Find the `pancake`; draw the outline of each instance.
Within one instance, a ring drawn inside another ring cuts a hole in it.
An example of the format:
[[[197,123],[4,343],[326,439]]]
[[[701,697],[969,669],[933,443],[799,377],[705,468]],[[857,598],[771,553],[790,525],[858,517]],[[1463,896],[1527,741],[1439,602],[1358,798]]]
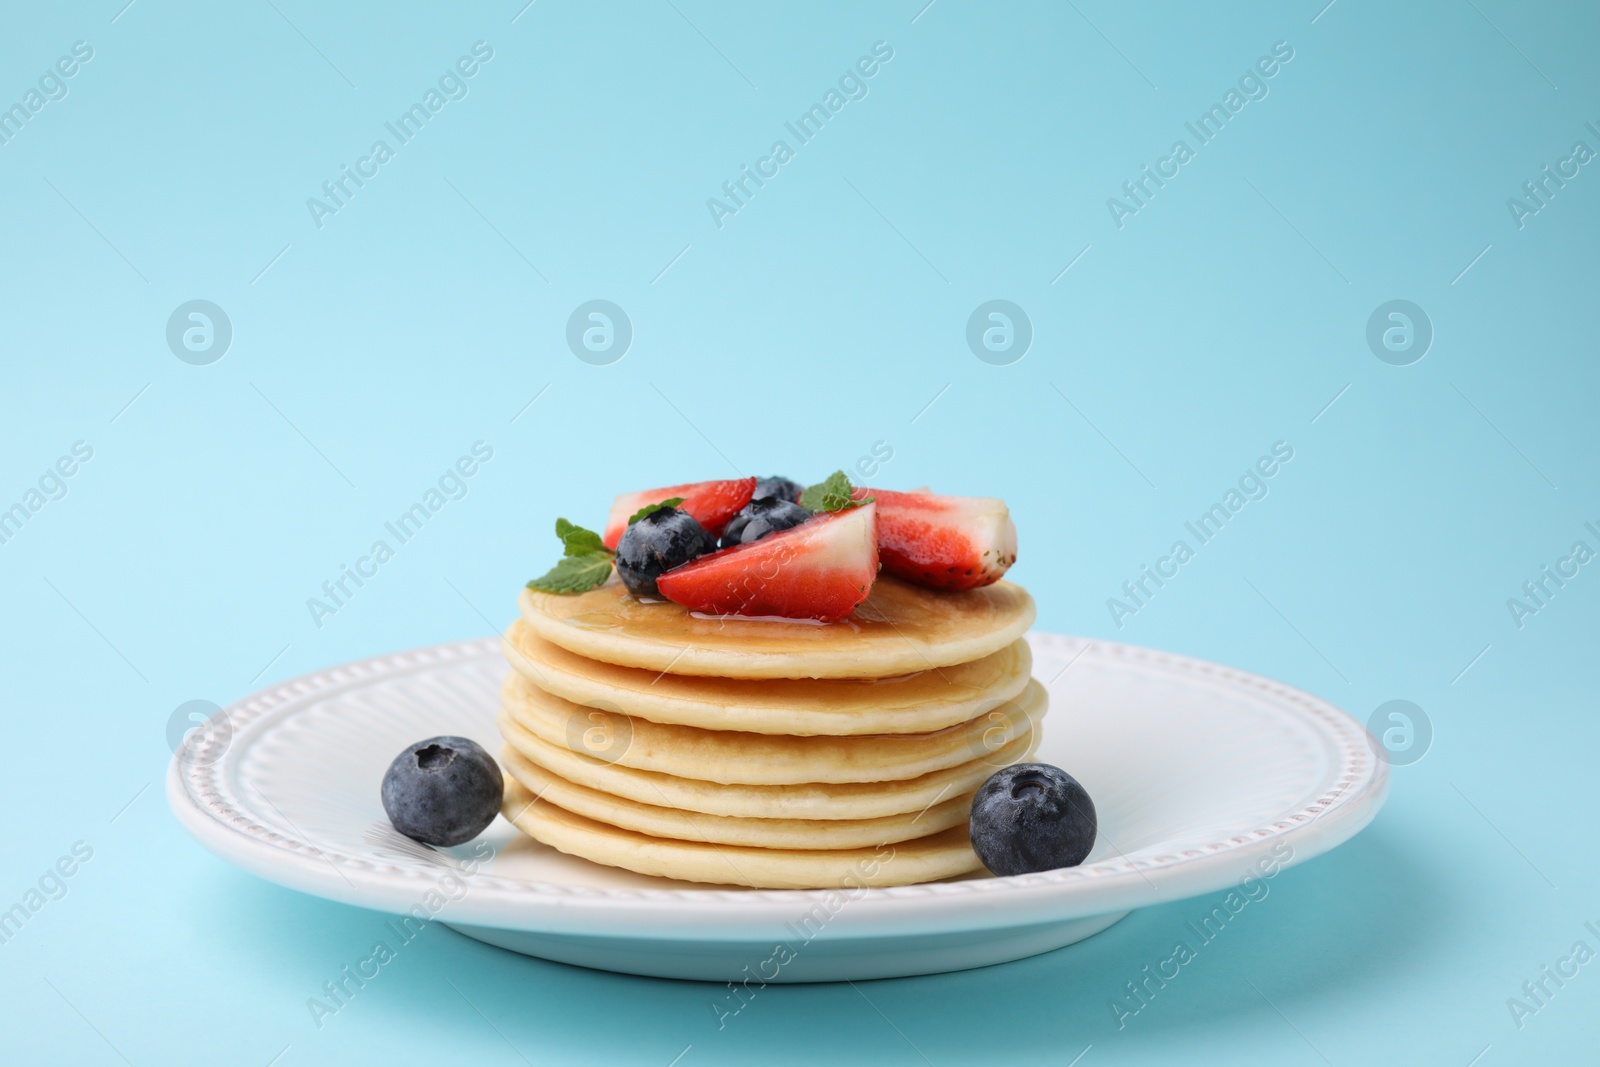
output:
[[[503,812],[522,832],[560,851],[595,862],[648,875],[690,881],[757,888],[794,889],[906,885],[962,875],[982,866],[971,848],[965,823],[916,840],[868,848],[824,850],[743,847],[655,837],[590,820],[548,801],[538,801],[519,781],[508,780]],[[812,911],[822,911],[812,922],[823,922],[835,910],[824,898]],[[798,920],[809,928],[805,915]]]
[[[615,577],[602,587],[577,595],[563,596],[524,589],[518,601],[522,617],[537,636],[578,655],[608,663],[672,674],[740,679],[822,678],[884,678],[947,667],[987,657],[1017,640],[1034,620],[1034,602],[1023,588],[1006,581],[967,591],[934,591],[880,575],[867,600],[848,617],[830,624],[799,620],[704,616],[667,601],[644,603],[630,596]]]
[[[1020,737],[982,757],[909,780],[857,783],[814,783],[783,785],[731,785],[620,766],[545,741],[502,712],[498,722],[503,739],[519,754],[566,781],[642,804],[740,818],[827,820],[864,820],[917,811],[974,790],[998,768],[1022,759],[1032,750],[1037,731]]]
[[[501,753],[502,768],[543,802],[549,802],[584,818],[655,837],[748,847],[818,850],[868,848],[936,833],[968,821],[973,794],[962,794],[922,811],[864,820],[751,819],[709,815],[638,803],[567,782],[508,748]]]
[[[599,662],[576,654],[538,637],[528,624],[518,619],[507,630],[502,643],[510,665],[547,692],[581,705],[614,709],[636,719],[716,730],[735,730],[792,736],[930,732],[968,721],[1018,695],[1028,682],[1033,660],[1028,644],[1020,639],[976,661],[879,679],[776,679],[760,681],[684,676]]]
[[[965,763],[1034,730],[1048,703],[1045,689],[1031,681],[1020,696],[962,724],[925,734],[792,737],[661,724],[632,718],[613,709],[581,706],[546,692],[514,671],[504,681],[501,691],[503,712],[541,740],[620,766],[727,784],[787,785],[801,783],[838,783],[904,780]]]

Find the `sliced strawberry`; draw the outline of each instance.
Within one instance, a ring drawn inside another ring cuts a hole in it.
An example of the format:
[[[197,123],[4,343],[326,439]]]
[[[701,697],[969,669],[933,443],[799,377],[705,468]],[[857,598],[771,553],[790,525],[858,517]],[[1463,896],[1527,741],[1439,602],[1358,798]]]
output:
[[[992,498],[942,496],[924,492],[906,493],[874,489],[868,491],[877,501],[879,548],[884,571],[930,588],[971,589],[996,582],[1017,559],[1017,534],[1004,501]]]
[[[657,582],[661,595],[696,611],[717,615],[769,616],[830,621],[849,615],[867,596],[878,572],[878,544],[875,529],[876,505],[869,504],[833,513],[823,513],[795,527],[755,541],[711,553],[661,575]]]
[[[607,548],[615,549],[627,527],[629,518],[643,507],[676,497],[684,499],[678,507],[696,520],[714,537],[718,536],[728,520],[752,499],[757,478],[750,478],[692,483],[619,495],[614,501],[605,526],[603,541]]]

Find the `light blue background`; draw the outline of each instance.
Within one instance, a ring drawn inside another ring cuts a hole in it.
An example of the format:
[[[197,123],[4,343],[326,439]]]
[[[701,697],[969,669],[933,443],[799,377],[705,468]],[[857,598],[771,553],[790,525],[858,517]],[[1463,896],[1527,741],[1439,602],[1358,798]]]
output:
[[[79,439],[95,456],[0,552],[0,694],[5,711],[3,908],[80,839],[95,855],[0,953],[0,1038],[11,1062],[95,1064],[422,1062],[522,1063],[978,1062],[1111,1063],[1539,1063],[1594,1055],[1600,963],[1590,964],[1519,1030],[1505,1003],[1600,921],[1600,868],[1593,835],[1600,565],[1590,564],[1519,630],[1505,603],[1600,520],[1594,316],[1600,171],[1589,165],[1519,230],[1505,202],[1600,120],[1595,8],[1489,0],[1199,5],[793,4],[498,2],[449,13],[410,4],[367,13],[290,0],[229,5],[113,0],[67,9],[11,6],[0,37],[0,103],[10,103],[80,39],[95,56],[1,151],[0,504],[10,505]],[[178,830],[161,797],[168,715],[185,700],[231,701],[264,684],[358,656],[491,632],[510,617],[517,586],[552,561],[556,514],[599,522],[614,491],[745,472],[817,477],[883,441],[895,452],[877,484],[1006,497],[1022,534],[1017,577],[1038,596],[1041,627],[1158,646],[1266,672],[1366,715],[1393,697],[1422,705],[1437,736],[1423,761],[1396,769],[1390,805],[1360,839],[1288,874],[1120,1032],[1107,1003],[1210,902],[1147,909],[1083,945],[998,969],[865,985],[770,989],[719,1033],[705,986],[612,976],[519,958],[434,928],[319,1032],[304,1001],[373,942],[381,916],[280,890],[217,861]],[[1295,459],[1136,616],[1115,627],[1104,603],[1279,439]],[[344,609],[317,629],[304,604],[478,439],[495,457]],[[304,204],[479,39],[495,58],[320,231]],[[704,204],[880,39],[895,57],[737,216],[715,227]],[[1295,58],[1120,231],[1105,203],[1280,40]],[[571,309],[594,297],[620,303],[637,331],[626,358],[603,368],[576,360],[562,339]],[[1425,307],[1437,333],[1426,359],[1405,368],[1379,362],[1363,339],[1372,309],[1398,297]],[[965,347],[966,316],[993,297],[1025,307],[1036,338],[1020,363],[988,366]],[[236,335],[220,363],[191,367],[166,348],[167,316],[196,297],[225,307]]]

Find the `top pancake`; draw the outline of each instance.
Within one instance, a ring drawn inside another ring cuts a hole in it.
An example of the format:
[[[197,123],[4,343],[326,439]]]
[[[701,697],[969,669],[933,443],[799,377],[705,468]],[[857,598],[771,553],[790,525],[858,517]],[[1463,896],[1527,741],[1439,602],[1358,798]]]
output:
[[[961,592],[928,590],[882,574],[866,601],[848,617],[833,624],[794,620],[704,616],[667,601],[644,603],[630,596],[616,578],[587,593],[565,596],[524,589],[518,601],[522,617],[538,637],[576,654],[608,663],[680,675],[742,679],[811,678],[884,678],[969,662],[1001,650],[1025,633],[1036,613],[1028,592],[1008,581]]]

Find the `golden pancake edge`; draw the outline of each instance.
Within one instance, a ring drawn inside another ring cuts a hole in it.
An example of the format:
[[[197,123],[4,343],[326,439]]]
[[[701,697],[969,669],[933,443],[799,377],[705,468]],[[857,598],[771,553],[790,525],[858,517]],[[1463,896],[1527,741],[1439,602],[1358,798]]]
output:
[[[908,780],[848,783],[802,783],[786,785],[725,784],[620,766],[545,741],[502,712],[497,721],[504,741],[520,755],[568,782],[643,804],[732,817],[831,820],[860,820],[917,811],[957,795],[972,792],[997,769],[1024,759],[1035,747],[1039,733],[1033,730],[981,757]]]
[[[771,889],[857,888],[915,884],[969,873],[982,867],[970,845],[965,824],[911,841],[859,849],[811,850],[742,847],[656,837],[597,822],[536,798],[515,779],[508,782],[503,812],[510,821],[529,836],[560,851],[594,862],[650,875],[688,881]]]
[[[712,815],[640,803],[569,782],[520,755],[517,750],[508,746],[500,756],[504,770],[542,803],[549,802],[576,815],[654,837],[750,847],[825,850],[874,847],[936,833],[967,822],[973,794],[959,794],[922,810],[864,820],[823,820],[744,818]]]
[[[515,671],[502,684],[502,713],[544,742],[618,766],[725,784],[774,785],[895,781],[910,779],[968,762],[1035,730],[1048,705],[1047,695],[1039,683],[1028,680],[1022,694],[965,722],[929,733],[834,736],[785,736],[662,724],[596,706],[576,704],[544,691]]]
[[[970,662],[997,652],[1021,637],[1034,620],[1036,607],[1026,590],[1008,581],[959,592],[928,590],[889,576],[879,576],[867,600],[845,619],[830,623],[704,616],[667,601],[646,603],[632,597],[615,577],[598,588],[576,595],[548,594],[525,588],[518,599],[522,618],[538,637],[587,659],[670,674],[738,679],[822,678],[886,678]]]
[[[684,675],[610,664],[587,658],[540,638],[529,624],[518,618],[507,629],[501,643],[507,659],[517,671],[549,693],[580,705],[603,708],[658,723],[793,736],[901,733],[925,733],[969,721],[1020,694],[1031,676],[1032,654],[1027,642],[1020,638],[977,660],[880,678],[739,679]]]

